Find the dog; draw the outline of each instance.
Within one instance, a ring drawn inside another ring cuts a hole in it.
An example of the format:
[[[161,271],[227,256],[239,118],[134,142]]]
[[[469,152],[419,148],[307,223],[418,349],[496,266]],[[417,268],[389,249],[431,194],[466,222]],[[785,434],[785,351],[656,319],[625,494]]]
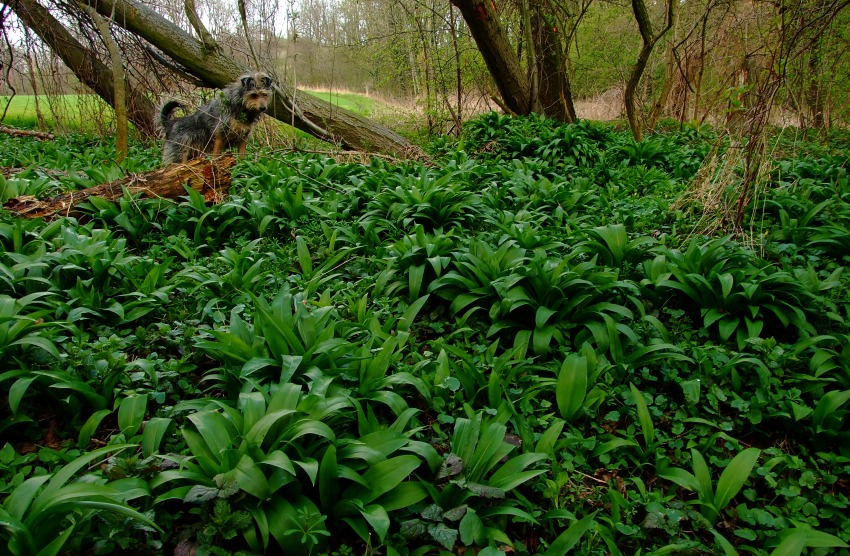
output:
[[[254,125],[268,109],[272,91],[272,80],[266,73],[254,72],[242,76],[236,81],[218,92],[216,98],[201,107],[194,113],[182,118],[172,118],[174,111],[184,106],[176,100],[167,101],[160,110],[160,122],[166,137],[163,152],[163,164],[168,165],[180,161],[184,163],[205,153],[210,153],[214,156],[218,156],[226,149],[237,147],[240,156],[244,158],[247,139]]]

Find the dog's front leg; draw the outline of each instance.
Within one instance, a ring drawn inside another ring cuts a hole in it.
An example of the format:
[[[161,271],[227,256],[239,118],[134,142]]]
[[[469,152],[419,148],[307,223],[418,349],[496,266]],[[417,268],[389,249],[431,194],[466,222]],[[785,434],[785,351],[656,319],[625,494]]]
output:
[[[246,141],[240,141],[238,145],[238,151],[239,157],[244,159],[246,154]]]
[[[214,157],[218,157],[222,152],[224,148],[225,144],[224,137],[220,136],[221,135],[216,135],[213,146],[213,153],[212,153]]]

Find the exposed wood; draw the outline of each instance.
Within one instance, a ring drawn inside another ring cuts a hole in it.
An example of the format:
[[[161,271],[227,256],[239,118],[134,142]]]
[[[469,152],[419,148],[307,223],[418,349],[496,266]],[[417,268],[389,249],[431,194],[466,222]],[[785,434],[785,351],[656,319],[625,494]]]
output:
[[[3,207],[21,217],[49,219],[60,216],[74,216],[78,214],[74,207],[91,197],[99,197],[110,200],[121,198],[125,190],[132,194],[140,194],[144,198],[159,198],[176,199],[185,194],[185,185],[201,193],[208,202],[219,203],[228,192],[231,182],[231,169],[236,163],[236,158],[232,155],[226,155],[214,159],[199,158],[184,164],[174,164],[146,174],[132,176],[83,190],[69,192],[47,200],[39,200],[31,196],[27,196],[10,199]]]
[[[14,137],[27,137],[42,140],[52,140],[56,138],[52,133],[30,130],[24,130],[0,125],[0,133],[8,134]]]
[[[33,30],[74,73],[81,81],[111,106],[115,106],[113,73],[110,68],[99,60],[96,54],[84,46],[43,6],[35,0],[2,0],[2,4],[11,8],[25,26]],[[142,134],[152,137],[156,134],[155,120],[156,108],[143,92],[127,84],[128,98],[128,118]],[[110,16],[108,11],[105,16]]]

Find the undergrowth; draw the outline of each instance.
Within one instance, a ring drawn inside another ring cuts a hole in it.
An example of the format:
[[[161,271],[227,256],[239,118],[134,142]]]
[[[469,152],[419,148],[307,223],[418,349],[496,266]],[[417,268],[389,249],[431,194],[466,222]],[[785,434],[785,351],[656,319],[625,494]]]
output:
[[[438,164],[342,163],[318,155],[256,155],[238,164],[229,200],[211,207],[193,192],[175,203],[126,196],[116,203],[89,199],[82,218],[27,222],[5,213],[0,220],[0,431],[0,539],[9,554],[105,553],[288,554],[674,554],[850,554],[850,424],[850,282],[844,271],[850,251],[850,190],[843,155],[811,152],[776,161],[767,195],[751,208],[749,218],[765,230],[755,251],[726,236],[697,236],[695,212],[670,208],[700,168],[715,139],[697,130],[673,131],[636,143],[622,132],[587,122],[568,126],[488,114],[470,123],[461,140],[436,140],[429,148]],[[112,164],[109,145],[78,135],[47,144],[0,137],[0,165],[28,169],[0,180],[3,199],[76,189],[157,166],[158,152],[137,144],[124,168]]]

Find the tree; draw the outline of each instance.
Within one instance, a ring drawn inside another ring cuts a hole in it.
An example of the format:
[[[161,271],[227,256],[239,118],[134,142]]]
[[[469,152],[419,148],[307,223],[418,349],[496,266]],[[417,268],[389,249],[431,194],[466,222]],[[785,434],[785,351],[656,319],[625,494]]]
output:
[[[89,87],[110,105],[115,106],[115,76],[110,67],[100,61],[97,54],[85,46],[73,35],[43,6],[35,0],[3,0],[3,6],[11,8],[24,25],[36,33],[43,42],[51,48],[74,73],[80,81]],[[128,118],[144,136],[153,137],[156,131],[155,122],[156,108],[143,91],[126,82]]]
[[[193,76],[207,86],[220,88],[232,82],[249,69],[238,63],[221,49],[211,48],[159,14],[147,5],[135,0],[84,0],[87,4],[103,17],[114,18],[113,22],[145,43],[160,56],[167,56],[169,65]],[[269,114],[278,119],[321,139],[357,150],[384,152],[405,157],[423,157],[424,153],[399,134],[373,121],[306,94],[299,94],[286,83],[277,82]],[[114,107],[114,91],[111,86],[112,73],[91,51],[80,46],[71,33],[42,6],[34,0],[16,0],[17,4],[4,0],[22,14],[21,21],[36,32],[58,54],[72,55],[80,59],[76,63],[72,60],[68,65],[83,82],[98,87],[98,93]],[[87,70],[91,63],[97,68],[97,79],[93,80]],[[152,118],[155,112],[149,102],[145,111]],[[78,46],[69,50],[64,44],[69,42]]]
[[[640,82],[656,44],[674,25],[677,9],[678,0],[665,0],[665,17],[663,29],[656,33],[653,29],[652,22],[646,4],[643,0],[631,0],[633,14],[637,23],[642,42],[642,46],[637,59],[631,71],[625,87],[624,97],[627,119],[635,141],[641,141],[643,137],[643,127],[638,112],[636,94]]]

